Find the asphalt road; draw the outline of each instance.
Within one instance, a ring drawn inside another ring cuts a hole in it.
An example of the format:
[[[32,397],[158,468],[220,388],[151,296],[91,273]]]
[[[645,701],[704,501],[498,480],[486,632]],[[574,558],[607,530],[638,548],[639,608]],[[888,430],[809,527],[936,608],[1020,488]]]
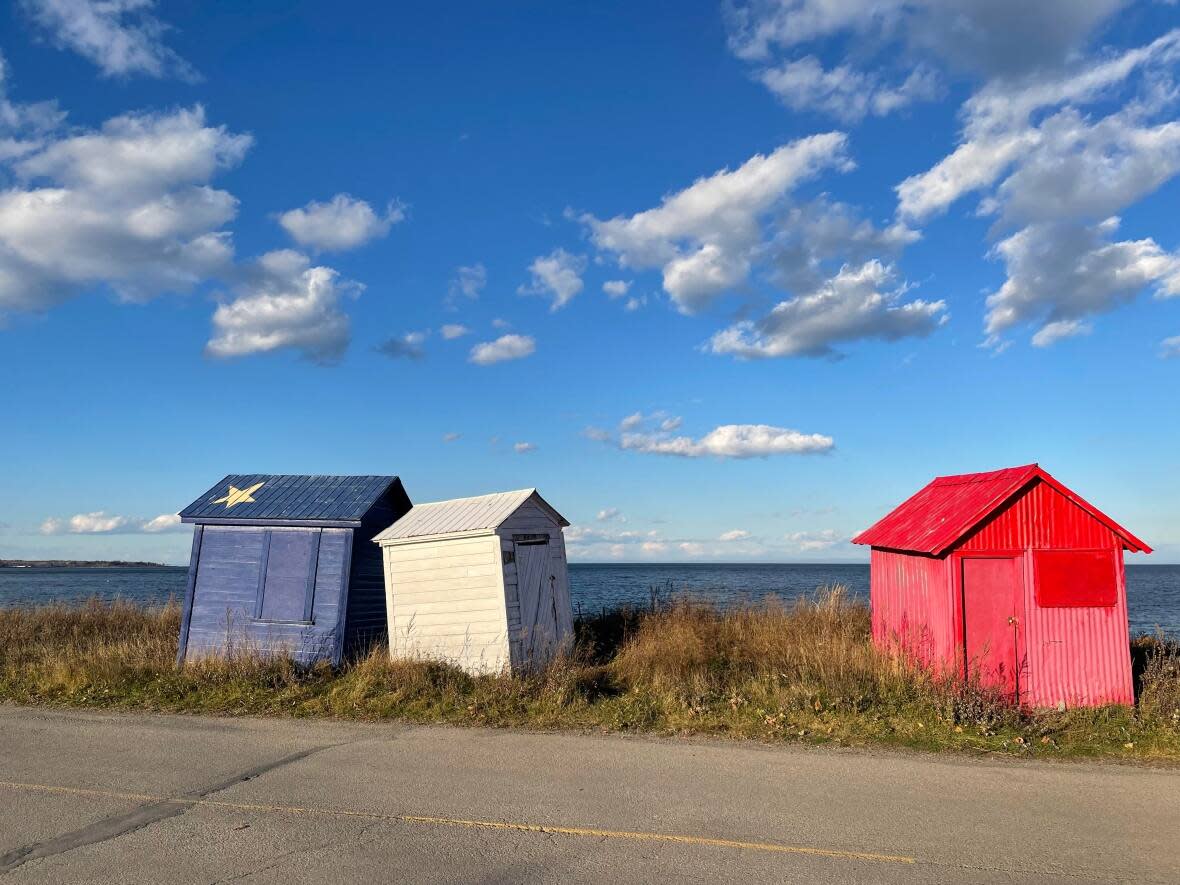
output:
[[[15,882],[527,882],[631,881],[928,882],[1180,881],[1180,773],[1110,765],[1038,764],[671,740],[354,724],[69,713],[0,707],[0,874]]]

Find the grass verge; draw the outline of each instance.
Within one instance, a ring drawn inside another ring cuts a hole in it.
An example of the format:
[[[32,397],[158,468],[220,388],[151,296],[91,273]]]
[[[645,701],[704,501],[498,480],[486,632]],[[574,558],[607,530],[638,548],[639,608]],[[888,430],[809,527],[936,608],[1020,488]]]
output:
[[[1180,645],[1145,637],[1132,643],[1137,670],[1137,706],[1032,713],[1015,709],[979,686],[943,680],[880,654],[870,643],[868,609],[835,587],[788,606],[773,600],[727,612],[683,600],[649,610],[619,610],[579,620],[573,650],[538,673],[474,677],[444,663],[390,659],[381,648],[342,667],[299,667],[292,661],[247,655],[174,667],[180,610],[174,605],[146,608],[121,602],[0,610],[0,699],[20,703],[228,715],[274,715],[558,729],[562,728],[709,735],[763,740],[961,750],[1038,757],[1088,757],[1180,762]]]

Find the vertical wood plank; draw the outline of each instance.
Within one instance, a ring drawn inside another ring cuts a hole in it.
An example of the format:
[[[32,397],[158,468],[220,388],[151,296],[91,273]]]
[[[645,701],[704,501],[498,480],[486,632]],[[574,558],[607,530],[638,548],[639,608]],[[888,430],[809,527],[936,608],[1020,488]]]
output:
[[[190,556],[190,562],[186,585],[178,643],[177,666],[183,665],[187,649],[188,637],[194,600],[196,580],[199,564],[204,526],[196,525],[194,529],[192,548]]]

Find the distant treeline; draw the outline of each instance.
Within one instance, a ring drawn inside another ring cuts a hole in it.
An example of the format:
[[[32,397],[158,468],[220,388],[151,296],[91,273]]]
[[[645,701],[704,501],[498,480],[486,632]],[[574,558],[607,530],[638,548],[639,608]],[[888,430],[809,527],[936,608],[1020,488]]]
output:
[[[15,568],[24,567],[47,568],[136,568],[163,567],[161,563],[138,561],[105,560],[97,561],[71,560],[18,560],[0,559],[0,568]]]

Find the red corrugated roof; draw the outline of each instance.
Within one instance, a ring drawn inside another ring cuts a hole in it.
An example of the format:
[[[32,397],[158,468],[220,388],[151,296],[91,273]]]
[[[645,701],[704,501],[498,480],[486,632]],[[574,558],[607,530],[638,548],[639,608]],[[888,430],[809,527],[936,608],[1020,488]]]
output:
[[[1079,496],[1061,484],[1035,463],[988,472],[938,477],[871,527],[852,539],[853,543],[935,555],[941,555],[1018,492],[1034,481],[1047,482],[1122,538],[1127,549],[1137,552],[1152,552],[1148,546]]]

